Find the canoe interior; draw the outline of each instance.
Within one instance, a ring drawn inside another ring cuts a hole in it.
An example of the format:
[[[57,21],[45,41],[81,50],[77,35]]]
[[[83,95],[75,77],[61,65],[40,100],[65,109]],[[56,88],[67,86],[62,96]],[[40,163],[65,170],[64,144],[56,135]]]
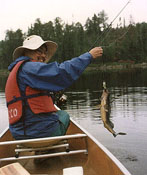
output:
[[[68,155],[48,158],[47,160],[43,161],[38,164],[35,164],[33,159],[25,160],[19,160],[19,163],[31,174],[39,174],[58,175],[62,175],[63,173],[63,169],[65,168],[78,166],[82,166],[84,170],[84,175],[121,175],[125,174],[126,175],[130,175],[130,174],[121,163],[112,156],[112,157],[108,154],[92,139],[87,135],[86,139],[86,143],[84,138],[73,139],[69,139],[70,149],[76,150],[81,149],[88,149],[88,154],[80,153],[82,154]],[[0,158],[15,156],[14,150],[16,146],[14,145],[6,145],[4,146],[0,146]],[[73,121],[71,121],[70,124],[67,134],[85,133],[86,132]],[[6,141],[13,140],[9,130],[8,130],[0,137],[0,142]],[[12,163],[12,162],[8,161],[6,162],[1,162],[0,165],[3,166],[7,164]],[[33,154],[32,152],[29,154]]]

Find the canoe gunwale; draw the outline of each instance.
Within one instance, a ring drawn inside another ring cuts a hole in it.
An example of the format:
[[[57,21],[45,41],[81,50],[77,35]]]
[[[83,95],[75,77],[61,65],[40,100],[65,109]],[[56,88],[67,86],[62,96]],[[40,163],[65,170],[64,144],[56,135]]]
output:
[[[9,127],[6,127],[2,133],[0,133],[0,138],[4,136],[5,134],[9,129]]]

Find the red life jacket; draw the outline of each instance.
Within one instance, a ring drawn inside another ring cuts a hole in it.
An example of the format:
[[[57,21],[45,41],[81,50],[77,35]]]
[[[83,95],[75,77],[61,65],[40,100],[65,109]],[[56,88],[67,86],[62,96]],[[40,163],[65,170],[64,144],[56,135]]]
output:
[[[54,106],[52,99],[47,91],[45,91],[33,89],[32,88],[28,86],[26,87],[25,96],[22,96],[18,85],[17,78],[17,74],[19,70],[19,69],[23,64],[25,62],[24,60],[19,62],[18,62],[10,73],[10,74],[7,81],[5,91],[6,98],[8,110],[9,122],[10,124],[14,124],[16,122],[22,117],[23,111],[23,105],[25,102],[26,100],[30,107],[30,108],[34,114],[46,113],[53,112],[57,111],[57,110]]]

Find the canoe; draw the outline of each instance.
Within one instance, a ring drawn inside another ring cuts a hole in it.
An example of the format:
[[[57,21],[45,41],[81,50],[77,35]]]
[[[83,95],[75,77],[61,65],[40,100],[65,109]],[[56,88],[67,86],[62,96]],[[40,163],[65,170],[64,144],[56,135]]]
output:
[[[58,175],[62,175],[64,170],[69,168],[80,167],[83,169],[83,174],[86,175],[131,175],[130,173],[118,159],[107,149],[103,145],[72,119],[70,119],[70,125],[67,132],[65,136],[61,136],[45,138],[34,139],[22,140],[17,141],[13,139],[9,129],[3,132],[0,137],[0,164],[1,168],[11,164],[17,162],[26,170],[31,174],[39,174]],[[74,171],[70,171],[70,175],[72,175]]]

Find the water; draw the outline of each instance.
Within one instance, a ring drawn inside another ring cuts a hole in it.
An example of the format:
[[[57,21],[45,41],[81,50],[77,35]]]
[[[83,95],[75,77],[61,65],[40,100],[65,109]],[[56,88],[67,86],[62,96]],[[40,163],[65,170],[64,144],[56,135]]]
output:
[[[115,155],[133,175],[147,175],[147,135],[146,137],[147,131],[147,82],[146,78],[147,74],[147,70],[130,70],[128,71],[115,73],[96,73],[87,75],[83,75],[76,83],[65,92],[68,97],[68,100],[66,104],[63,108],[82,126],[86,129]],[[97,105],[99,104],[99,100],[102,92],[102,81],[105,80],[111,95],[111,119],[114,124],[114,130],[117,132],[125,132],[128,134],[124,136],[117,136],[115,139],[113,136],[103,125]],[[0,133],[4,130],[8,124],[7,115],[7,110],[5,106],[5,100],[4,96],[3,89],[1,89],[0,94],[0,104],[1,110],[0,121],[1,119],[0,128]]]
[[[6,105],[5,96],[4,92],[0,91],[0,135],[8,126],[8,117]]]
[[[97,97],[100,92],[98,91],[93,92],[89,91],[81,92],[68,92],[67,95],[74,99],[71,103],[66,105],[67,110],[74,119],[81,125],[86,129],[97,139],[113,153],[125,166],[133,175],[147,175],[147,166],[146,168],[147,160],[147,129],[146,125],[147,121],[147,87],[130,87],[127,89],[127,93],[120,94],[123,89],[119,87],[114,89],[112,88],[109,89],[111,93],[111,98],[113,99],[111,103],[111,119],[114,124],[114,130],[117,132],[124,132],[128,134],[124,136],[117,136],[115,139],[113,136],[108,130],[104,128],[102,121],[100,117],[100,111],[95,107],[98,103]],[[74,97],[77,96],[77,98]]]

